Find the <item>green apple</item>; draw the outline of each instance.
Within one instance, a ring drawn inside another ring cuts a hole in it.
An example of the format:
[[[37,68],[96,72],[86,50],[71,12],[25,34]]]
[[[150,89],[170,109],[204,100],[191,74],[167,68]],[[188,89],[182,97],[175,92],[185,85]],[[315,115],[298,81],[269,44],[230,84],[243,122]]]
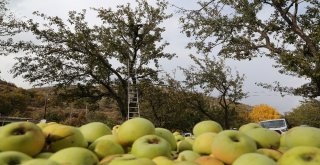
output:
[[[111,140],[105,139],[99,139],[101,140],[97,140],[90,144],[88,148],[89,149],[95,153],[98,157],[100,159],[101,159],[107,156],[117,154],[124,154],[124,150],[121,145]]]
[[[191,161],[179,161],[181,162],[176,162],[175,165],[200,165],[198,163]]]
[[[98,165],[155,165],[157,164],[150,159],[148,158],[141,158],[129,157],[123,156],[125,157],[119,157],[115,159],[113,159],[110,163],[106,164],[101,164],[101,163]]]
[[[185,139],[185,137],[180,134],[176,134],[175,136],[174,134],[174,137],[176,141],[177,142],[181,141]]]
[[[39,128],[36,124],[29,122],[13,122],[15,123],[11,123],[4,126],[0,129],[0,151],[17,151],[22,152],[31,156],[33,156],[39,153],[43,148],[45,144],[45,137],[40,127]]]
[[[275,149],[279,148],[280,144],[280,139],[281,135],[275,131],[264,128],[254,128],[256,129],[251,129],[244,132],[245,134],[255,140],[256,143],[258,148],[266,148]]]
[[[242,125],[239,129],[240,132],[245,132],[252,129],[258,128],[262,128],[262,126],[257,123],[250,123]]]
[[[48,126],[48,124],[44,122],[40,122],[36,124],[36,125],[42,129],[43,128],[47,126]]]
[[[278,165],[319,165],[320,163],[320,149],[316,147],[310,146],[298,146],[290,149],[282,155],[278,162]],[[306,135],[301,135],[304,136]]]
[[[225,130],[217,134],[212,143],[212,155],[216,158],[222,161],[227,164],[232,164],[237,158],[246,153],[254,152],[258,149],[254,140],[243,133],[239,131],[235,130]]]
[[[163,138],[168,141],[171,146],[172,151],[173,150],[176,150],[177,146],[176,140],[172,132],[167,129],[163,128],[155,128],[155,135],[157,135]]]
[[[89,144],[93,142],[98,138],[105,135],[112,134],[111,129],[105,124],[101,122],[91,122],[89,123],[88,123],[79,127],[80,132],[82,133],[85,139],[88,143]]]
[[[40,152],[39,154],[34,157],[37,158],[47,159],[54,154],[51,152]]]
[[[117,136],[113,134],[109,135],[106,135],[102,136],[95,140],[95,141],[104,140],[110,140],[116,143],[118,143],[117,138]]]
[[[3,151],[1,152],[0,153],[0,164],[3,165],[19,165],[24,162],[32,159],[33,158],[28,155],[24,153],[16,151]]]
[[[168,156],[168,158],[171,154],[171,147],[169,143],[163,138],[159,136],[155,135],[145,135],[135,140],[132,146],[131,153],[137,157],[139,157],[137,158],[143,157],[151,159],[158,156]]]
[[[320,130],[319,128],[311,127],[294,127],[285,133],[281,135],[281,141],[280,139],[281,144],[279,144],[283,147],[287,147],[290,148],[298,146],[312,146],[320,148],[320,140],[314,140],[316,139],[320,139]]]
[[[116,125],[114,126],[113,126],[112,130],[112,134],[115,135],[117,135],[118,130],[120,126],[121,125]]]
[[[109,165],[156,165],[155,162],[154,162],[151,160],[147,158],[138,158],[134,159],[131,159],[127,160],[119,159],[112,161],[111,162]]]
[[[62,149],[70,147],[87,147],[87,142],[82,134],[78,128],[70,126],[59,124],[54,124],[48,126],[43,129],[43,131],[46,136],[46,143],[47,141],[46,151],[55,152],[56,152]]]
[[[128,120],[121,124],[119,128],[118,127],[117,138],[119,143],[123,146],[128,147],[126,146],[131,146],[134,141],[139,138],[145,135],[155,134],[155,127],[152,122],[144,118],[142,118],[136,117],[138,118],[133,118]]]
[[[178,131],[174,131],[173,134],[174,136],[179,135],[180,135],[182,134]]]
[[[174,161],[173,160],[168,158],[169,157],[163,156],[158,156],[154,158],[151,160],[157,164],[155,165],[174,165]]]
[[[199,164],[200,165],[223,165],[225,164],[221,161],[211,156],[202,156],[193,161]]]
[[[195,137],[193,136],[187,136],[189,137],[185,137],[184,140],[188,141],[191,145],[193,145],[195,140]]]
[[[93,152],[88,149],[80,147],[71,147],[63,149],[62,149],[53,154],[49,159],[57,162],[61,164],[76,165],[96,165],[100,162],[99,161],[97,157]]]
[[[261,154],[255,153],[247,153],[242,155],[233,162],[232,165],[251,165],[249,164],[258,165],[277,165],[277,162],[267,156]]]
[[[21,165],[61,165],[61,164],[55,161],[47,159],[35,158],[37,159],[32,159],[28,161],[22,163]]]
[[[194,136],[198,136],[203,133],[206,132],[211,132],[218,133],[222,131],[223,130],[222,126],[218,123],[212,120],[204,120],[206,121],[202,121],[196,124],[193,128],[193,132]]]
[[[191,150],[187,150],[180,152],[177,159],[175,160],[180,161],[193,161],[200,157],[200,154],[197,153]]]
[[[117,159],[136,159],[136,156],[135,156],[131,154],[125,153],[127,154],[116,154],[107,156],[100,160],[99,165],[109,165],[110,162]]]
[[[209,155],[211,154],[212,144],[212,143],[214,139],[217,134],[217,133],[210,132],[206,132],[196,137],[192,147],[193,151],[194,151],[202,155]]]
[[[192,150],[192,146],[194,146],[187,140],[180,140],[182,141],[178,141],[177,144],[177,151],[178,153],[186,150]]]
[[[263,148],[261,148],[257,150],[256,153],[262,154],[269,157],[270,158],[276,161],[277,161],[281,158],[282,154],[280,151],[273,149]]]

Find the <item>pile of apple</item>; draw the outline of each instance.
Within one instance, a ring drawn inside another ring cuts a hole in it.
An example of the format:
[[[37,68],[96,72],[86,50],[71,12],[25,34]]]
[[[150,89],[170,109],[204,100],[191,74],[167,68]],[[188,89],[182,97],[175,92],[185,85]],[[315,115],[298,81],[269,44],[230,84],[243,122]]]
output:
[[[134,118],[124,122],[120,125],[115,126],[111,129],[106,124],[99,122],[93,122],[77,127],[70,126],[57,123],[46,123],[16,122],[0,127],[0,165],[320,165],[320,129],[312,127],[296,127],[292,128],[287,132],[281,135],[277,132],[266,129],[255,123],[251,123],[241,126],[239,130],[223,130],[220,124],[214,121],[208,120],[197,123],[193,129],[193,136],[189,137],[184,137],[178,132],[172,132],[164,128],[155,128],[154,124],[145,118]]]

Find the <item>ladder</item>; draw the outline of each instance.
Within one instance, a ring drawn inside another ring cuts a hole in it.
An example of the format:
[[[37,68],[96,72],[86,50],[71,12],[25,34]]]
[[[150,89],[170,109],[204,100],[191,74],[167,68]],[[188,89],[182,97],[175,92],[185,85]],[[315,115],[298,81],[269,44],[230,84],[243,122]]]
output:
[[[130,78],[130,71],[128,66],[128,85],[127,83],[128,91],[127,95],[128,97],[128,105],[127,120],[137,117],[140,117],[139,103],[139,99],[137,83],[133,84],[132,79],[133,78]],[[136,77],[136,69],[132,69],[134,70],[134,74]],[[138,79],[134,80],[137,81],[137,80]]]

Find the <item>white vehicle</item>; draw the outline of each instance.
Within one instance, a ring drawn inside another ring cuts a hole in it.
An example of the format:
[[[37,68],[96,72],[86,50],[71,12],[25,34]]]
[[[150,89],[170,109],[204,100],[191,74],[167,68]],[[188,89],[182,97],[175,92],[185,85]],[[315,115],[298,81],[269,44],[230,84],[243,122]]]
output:
[[[282,134],[283,133],[287,131],[288,131],[288,125],[285,119],[271,119],[273,120],[268,120],[260,121],[260,123],[259,123],[262,127],[272,130],[276,131]]]

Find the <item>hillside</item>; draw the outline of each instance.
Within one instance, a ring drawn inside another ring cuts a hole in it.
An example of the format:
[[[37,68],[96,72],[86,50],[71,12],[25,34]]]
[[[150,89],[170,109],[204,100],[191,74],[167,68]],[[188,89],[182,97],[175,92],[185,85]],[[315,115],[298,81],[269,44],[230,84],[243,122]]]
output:
[[[123,121],[120,115],[116,104],[110,98],[106,98],[93,102],[87,99],[75,99],[62,97],[55,91],[49,87],[26,89],[16,87],[14,84],[0,81],[0,112],[2,116],[25,117],[38,121],[45,118],[49,121],[64,123],[77,126],[92,121],[100,121],[114,125]],[[173,89],[166,89],[153,87],[152,91],[145,92],[141,97],[141,115],[151,120],[159,126],[170,128],[187,129],[196,122],[205,119],[212,119],[222,123],[223,117],[223,113],[218,103],[216,98],[202,96],[198,94],[193,94],[188,92],[176,91]],[[245,122],[247,117],[248,110],[252,110],[252,106],[239,103],[237,106],[238,114],[231,113],[231,121],[235,127]]]

